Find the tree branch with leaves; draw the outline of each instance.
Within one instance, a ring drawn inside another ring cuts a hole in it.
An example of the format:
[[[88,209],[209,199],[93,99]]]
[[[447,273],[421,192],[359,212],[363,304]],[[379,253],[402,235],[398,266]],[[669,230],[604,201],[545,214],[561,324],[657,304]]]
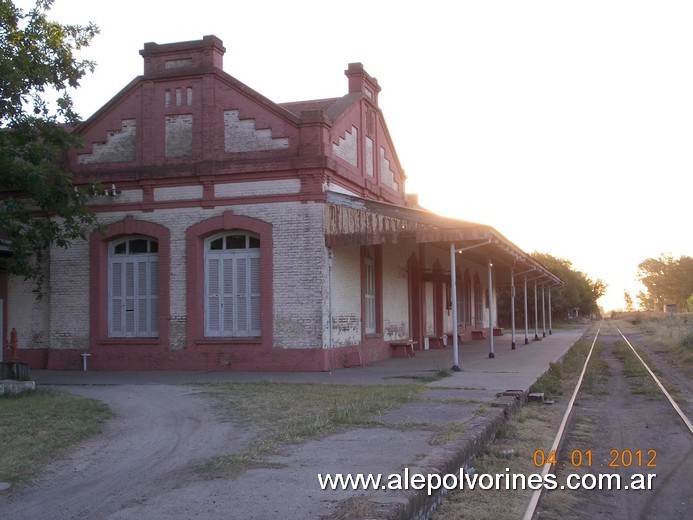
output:
[[[68,247],[74,240],[85,239],[96,226],[96,218],[86,205],[92,190],[75,188],[71,173],[60,164],[64,151],[79,144],[70,127],[78,122],[69,91],[79,86],[79,81],[96,66],[93,61],[77,59],[78,52],[88,46],[99,30],[93,23],[82,25],[66,25],[48,19],[53,0],[38,0],[32,9],[24,11],[9,0],[0,0],[0,237],[9,243],[12,254],[1,258],[0,265],[10,274],[33,278],[38,276],[42,259],[51,246]]]

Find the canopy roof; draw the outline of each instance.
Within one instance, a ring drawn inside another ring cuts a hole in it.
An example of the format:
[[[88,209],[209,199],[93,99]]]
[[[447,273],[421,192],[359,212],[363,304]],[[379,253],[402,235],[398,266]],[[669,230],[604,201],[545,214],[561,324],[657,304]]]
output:
[[[407,240],[449,248],[452,243],[456,250],[475,261],[483,263],[489,260],[513,270],[514,274],[526,274],[528,279],[548,286],[562,286],[563,282],[539,262],[523,251],[491,226],[439,216],[429,211],[370,200],[335,192],[327,192],[328,207],[325,238],[327,246],[393,244]]]

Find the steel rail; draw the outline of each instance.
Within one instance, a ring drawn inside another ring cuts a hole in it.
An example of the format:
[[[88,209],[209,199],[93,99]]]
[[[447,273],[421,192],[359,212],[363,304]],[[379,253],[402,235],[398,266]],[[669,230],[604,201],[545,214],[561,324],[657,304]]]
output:
[[[693,425],[685,414],[671,396],[657,377],[641,357],[619,328],[614,324],[616,329],[645,368],[664,394],[671,405],[686,425],[689,431],[693,434]]]
[[[553,442],[550,452],[558,453],[558,448],[571,413],[580,388],[598,336],[601,329],[601,323],[594,337],[593,341],[574,390],[565,412],[558,430]],[[531,520],[533,517],[543,490],[543,486],[533,492],[530,502],[523,517],[523,520]],[[554,465],[547,461],[542,468],[541,476],[543,481]]]
[[[566,424],[572,411],[575,400],[578,394],[590,359],[599,334],[601,329],[601,324],[596,333],[579,378],[567,407],[551,448],[552,452],[557,453],[560,442],[563,436]],[[660,381],[619,328],[612,323],[626,343],[651,376],[676,412],[686,425],[690,432],[693,433],[693,425]],[[533,492],[530,502],[523,517],[523,520],[532,520],[536,511],[543,490],[543,486]],[[542,480],[550,472],[553,467],[552,462],[546,462],[541,472]]]

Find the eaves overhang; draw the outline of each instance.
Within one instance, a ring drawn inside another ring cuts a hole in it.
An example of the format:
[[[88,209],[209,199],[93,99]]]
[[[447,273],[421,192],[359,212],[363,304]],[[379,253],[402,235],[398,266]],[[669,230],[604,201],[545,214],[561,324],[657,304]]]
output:
[[[548,286],[562,286],[563,282],[540,263],[511,242],[491,226],[439,216],[430,211],[365,199],[350,195],[327,191],[326,196],[327,202],[325,240],[327,246],[394,244],[406,240],[414,240],[418,243],[436,245],[444,247],[454,244],[455,249],[477,261],[484,262],[488,259],[512,269],[516,273],[524,273],[531,279]]]

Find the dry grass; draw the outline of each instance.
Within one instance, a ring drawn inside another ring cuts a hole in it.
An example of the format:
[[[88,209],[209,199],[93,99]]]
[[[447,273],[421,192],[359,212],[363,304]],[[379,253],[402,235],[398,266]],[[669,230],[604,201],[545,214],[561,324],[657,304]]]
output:
[[[380,427],[380,415],[398,406],[417,398],[424,386],[420,384],[370,386],[346,385],[320,385],[263,382],[259,383],[221,383],[204,385],[204,390],[217,399],[227,418],[243,423],[257,433],[258,439],[242,452],[233,455],[215,458],[197,468],[201,474],[211,477],[236,475],[252,467],[266,466],[265,458],[286,446],[354,427]]]
[[[536,450],[550,451],[551,446],[565,409],[565,404],[546,405],[542,404],[527,404],[509,419],[498,432],[495,440],[473,464],[477,473],[520,475],[540,474],[542,468],[535,465],[534,456]],[[532,490],[463,489],[450,494],[433,516],[433,520],[515,520],[522,517],[532,495]],[[560,396],[572,392],[591,344],[588,338],[583,338],[572,347],[561,362],[552,365],[548,373],[537,382],[532,391],[545,392],[552,396]],[[608,368],[598,355],[604,345],[597,345],[584,379],[588,392],[597,393],[603,391],[603,383],[608,376]],[[565,515],[566,506],[571,507],[576,500],[573,496],[553,496],[549,495],[541,500],[548,503],[548,518],[570,518]],[[551,507],[552,500],[561,506],[555,508],[555,517]]]
[[[27,483],[49,461],[64,454],[68,449],[101,431],[103,425],[112,415],[107,406],[97,401],[51,390],[39,389],[34,392],[21,394],[15,397],[4,396],[0,398],[0,442],[2,446],[2,457],[0,457],[0,481],[19,485]]]
[[[625,334],[632,333],[644,333],[648,336],[648,340],[660,350],[672,354],[674,361],[679,365],[689,370],[693,369],[693,314],[689,313],[670,314],[664,313],[638,312],[640,313],[620,313],[614,316],[618,323],[619,327]]]
[[[564,408],[558,405],[528,404],[516,413],[498,433],[496,439],[473,464],[476,473],[502,474],[520,474],[527,475],[540,472],[541,468],[535,466],[533,456],[535,450],[542,449],[548,452]],[[483,490],[478,488],[473,490],[465,489],[451,493],[438,509],[433,517],[434,520],[461,520],[465,519],[484,520],[515,520],[522,517],[532,494],[532,490]]]

